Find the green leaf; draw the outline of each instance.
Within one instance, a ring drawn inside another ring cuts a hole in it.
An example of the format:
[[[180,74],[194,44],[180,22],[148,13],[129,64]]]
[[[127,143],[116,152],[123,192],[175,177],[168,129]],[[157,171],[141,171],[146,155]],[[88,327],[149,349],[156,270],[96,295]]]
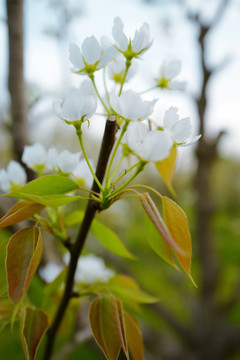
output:
[[[183,209],[172,200],[165,196],[162,198],[163,212],[165,221],[170,232],[175,241],[182,250],[181,252],[174,251],[177,258],[183,268],[191,280],[196,285],[193,280],[190,273],[191,263],[192,248],[191,247],[191,237],[188,225],[188,221]]]
[[[128,313],[124,312],[124,320],[125,326],[128,345],[130,351],[131,357],[132,355],[133,360],[143,360],[144,358],[144,351],[143,340],[141,330],[138,322],[137,321],[133,316]]]
[[[96,220],[94,220],[91,227],[91,230],[98,240],[109,250],[115,254],[124,257],[131,259],[135,259],[135,257],[128,251],[119,238],[112,230]]]
[[[45,206],[52,207],[57,207],[65,205],[71,203],[80,199],[80,197],[78,196],[71,196],[58,194],[50,195],[45,195],[41,196],[28,194],[22,194],[20,193],[18,197],[19,198],[31,201]]]
[[[27,360],[34,360],[36,356],[37,350],[46,331],[48,327],[48,318],[46,314],[42,310],[38,310],[30,308],[27,308],[26,311],[24,322],[21,335],[23,348],[26,356]]]
[[[66,215],[65,220],[64,218],[65,227],[68,228],[81,223],[83,219],[84,215],[84,212],[82,211],[74,211]]]
[[[63,176],[57,175],[47,175],[38,178],[38,179],[32,181],[20,188],[7,194],[7,196],[19,198],[24,194],[34,195],[41,196],[68,193],[79,188],[79,187],[74,181],[69,178]]]
[[[124,320],[123,313],[123,308],[122,303],[118,298],[111,296],[110,299],[110,304],[112,311],[115,324],[119,338],[120,339],[122,348],[127,358],[128,359],[129,359],[129,355],[127,341],[126,337]]]
[[[177,150],[176,146],[173,146],[170,151],[170,152],[169,156],[165,159],[161,161],[155,163],[157,169],[169,190],[174,197],[176,196],[175,190],[173,189],[172,182],[173,177],[175,169],[176,162],[177,156]]]
[[[117,360],[118,358],[121,347],[121,342],[116,326],[115,322],[114,315],[109,298],[101,298],[97,298],[91,303],[89,311],[89,320],[93,335],[96,341],[102,350],[108,360]]]
[[[177,267],[174,261],[172,253],[171,248],[167,242],[166,242],[162,236],[157,230],[147,215],[145,215],[145,226],[147,239],[149,243],[149,244],[156,254],[158,255],[165,261],[176,268],[178,268]]]
[[[0,219],[0,228],[3,228],[17,223],[23,221],[27,219],[36,213],[37,213],[44,209],[44,206],[39,204],[34,203],[27,201],[21,201],[15,204],[14,204],[7,214]]]
[[[30,284],[32,278],[38,266],[41,259],[42,253],[42,238],[40,228],[36,227],[27,227],[20,230],[11,237],[9,243],[7,247],[6,268],[7,275],[8,291],[10,299],[16,304],[25,294]]]
[[[108,285],[111,292],[122,300],[126,302],[130,302],[133,301],[137,303],[153,303],[158,301],[158,299],[153,297],[150,295],[141,290],[135,280],[128,276],[122,275],[117,275],[109,279]]]
[[[0,301],[0,332],[6,325],[11,323],[11,320],[14,308],[13,304],[9,301],[11,300],[4,300]]]

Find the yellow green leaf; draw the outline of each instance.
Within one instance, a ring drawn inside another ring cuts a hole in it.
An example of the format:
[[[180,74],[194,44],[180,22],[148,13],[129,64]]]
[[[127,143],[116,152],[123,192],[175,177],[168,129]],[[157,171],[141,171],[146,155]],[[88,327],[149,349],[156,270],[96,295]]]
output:
[[[46,331],[48,327],[48,318],[46,314],[41,310],[33,309],[27,307],[21,334],[23,348],[26,356],[27,360],[34,360],[37,354],[37,350]]]
[[[125,328],[123,313],[123,309],[122,302],[117,298],[113,296],[111,296],[110,299],[110,305],[112,310],[114,322],[121,342],[122,348],[127,358],[128,359],[129,359],[129,355],[127,342]]]
[[[20,230],[11,237],[9,243],[7,247],[6,268],[7,275],[8,291],[10,299],[16,304],[26,293],[30,284],[32,278],[38,266],[41,259],[42,253],[42,238],[40,228],[36,227],[27,227]]]
[[[0,219],[0,228],[3,228],[17,223],[23,221],[27,219],[36,213],[37,213],[44,209],[45,206],[40,204],[35,203],[28,201],[20,201],[15,204],[12,207],[7,214]]]
[[[173,146],[170,151],[170,152],[169,156],[165,159],[161,161],[156,162],[155,164],[157,169],[165,183],[169,190],[173,196],[176,196],[175,190],[173,189],[172,182],[173,177],[175,169],[176,162],[177,156],[177,150],[176,146]]]
[[[181,207],[172,200],[165,196],[161,198],[162,200],[164,219],[168,228],[170,233],[174,240],[182,251],[180,252],[173,250],[178,260],[190,279],[194,282],[192,278],[190,273],[191,263],[192,250],[191,243],[191,237],[188,225],[188,220],[186,215]]]
[[[109,279],[108,284],[109,288],[114,295],[118,297],[122,300],[126,302],[130,302],[133,301],[137,303],[153,303],[158,301],[158,299],[151,296],[140,289],[136,281],[130,277],[125,275],[117,275]]]
[[[128,345],[130,353],[133,359],[134,360],[143,360],[144,358],[144,351],[143,340],[141,330],[139,324],[135,318],[133,316],[128,313],[124,312],[124,320],[125,326]]]
[[[118,358],[121,347],[121,341],[116,327],[113,310],[109,298],[98,297],[91,303],[89,311],[89,320],[93,335],[96,341],[101,349],[108,360],[117,360]]]

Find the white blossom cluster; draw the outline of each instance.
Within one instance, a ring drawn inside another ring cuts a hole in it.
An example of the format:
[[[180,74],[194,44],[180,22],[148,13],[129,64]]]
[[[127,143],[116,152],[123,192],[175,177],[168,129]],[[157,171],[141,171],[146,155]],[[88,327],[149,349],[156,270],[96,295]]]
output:
[[[100,258],[92,254],[87,254],[89,255],[81,256],[78,262],[75,276],[75,280],[78,282],[84,283],[88,285],[92,284],[98,281],[102,282],[106,282],[115,275],[114,271],[106,267],[104,261]],[[47,265],[40,269],[40,274],[43,279],[48,283],[52,281],[60,274],[63,269],[63,266],[52,262],[47,264]],[[69,254],[67,253],[64,257],[64,261],[67,266],[69,259]]]

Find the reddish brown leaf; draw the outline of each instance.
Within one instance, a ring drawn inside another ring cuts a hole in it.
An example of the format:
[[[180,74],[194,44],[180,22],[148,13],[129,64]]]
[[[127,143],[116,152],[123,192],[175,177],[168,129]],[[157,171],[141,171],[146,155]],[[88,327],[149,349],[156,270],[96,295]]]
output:
[[[113,317],[116,327],[121,343],[123,350],[126,355],[127,359],[129,356],[127,342],[125,328],[122,303],[118,298],[111,296],[110,301],[110,303],[112,310]]]
[[[191,260],[192,249],[191,248],[191,236],[189,230],[188,224],[188,220],[182,208],[178,205],[172,200],[167,197],[163,197],[162,199],[164,218],[168,228],[174,240],[177,244],[183,251],[179,252],[175,251],[175,254],[181,265],[185,271],[192,281],[193,280],[190,274]]]
[[[28,201],[21,201],[17,203],[13,205],[13,206],[5,216],[0,219],[0,228],[3,228],[17,223],[23,221],[27,219],[36,213],[37,213],[44,209],[45,206],[40,204],[35,203]]]
[[[179,246],[179,245],[172,236],[164,222],[162,217],[159,212],[156,206],[148,193],[144,193],[139,195],[140,200],[143,207],[146,213],[152,222],[155,227],[168,244],[173,249],[178,253],[182,253],[182,249]]]
[[[7,248],[6,267],[8,287],[8,291],[10,299],[16,304],[25,294],[30,284],[32,278],[38,266],[41,259],[42,253],[42,238],[40,230],[38,227],[27,227],[20,230],[11,237]]]
[[[124,319],[126,331],[127,340],[129,348],[129,350],[132,356],[133,360],[143,360],[144,358],[144,349],[142,335],[140,327],[136,319],[128,313],[124,312]]]
[[[175,169],[176,162],[177,156],[177,150],[176,146],[173,146],[170,151],[170,152],[169,156],[165,159],[161,161],[155,163],[156,167],[158,171],[162,177],[165,183],[172,195],[176,196],[175,190],[173,189],[172,182],[173,177]]]
[[[91,304],[89,311],[89,319],[92,332],[96,341],[102,350],[108,360],[117,360],[118,358],[121,347],[121,342],[116,326],[111,304],[109,298],[96,298]]]
[[[27,360],[34,360],[36,356],[37,350],[46,331],[48,327],[48,318],[46,314],[41,310],[36,310],[31,308],[27,308],[21,335],[22,339],[22,343]]]

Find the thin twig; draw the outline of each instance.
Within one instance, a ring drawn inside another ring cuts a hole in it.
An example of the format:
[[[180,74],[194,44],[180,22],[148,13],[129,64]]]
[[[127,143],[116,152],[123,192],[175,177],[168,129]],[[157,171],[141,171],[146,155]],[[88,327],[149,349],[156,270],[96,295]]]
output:
[[[70,255],[70,260],[64,293],[61,300],[52,325],[47,332],[47,339],[44,357],[42,358],[45,360],[49,360],[52,352],[57,332],[62,320],[69,302],[72,296],[74,283],[74,278],[79,257],[85,243],[87,235],[96,212],[99,208],[99,204],[93,200],[89,200],[77,239],[71,248]],[[98,160],[96,172],[96,176],[99,180],[101,184],[104,178],[105,172],[110,154],[114,144],[117,127],[116,117],[114,115],[110,115],[107,120],[106,125]],[[97,192],[101,192],[95,180],[92,187],[92,191]]]

